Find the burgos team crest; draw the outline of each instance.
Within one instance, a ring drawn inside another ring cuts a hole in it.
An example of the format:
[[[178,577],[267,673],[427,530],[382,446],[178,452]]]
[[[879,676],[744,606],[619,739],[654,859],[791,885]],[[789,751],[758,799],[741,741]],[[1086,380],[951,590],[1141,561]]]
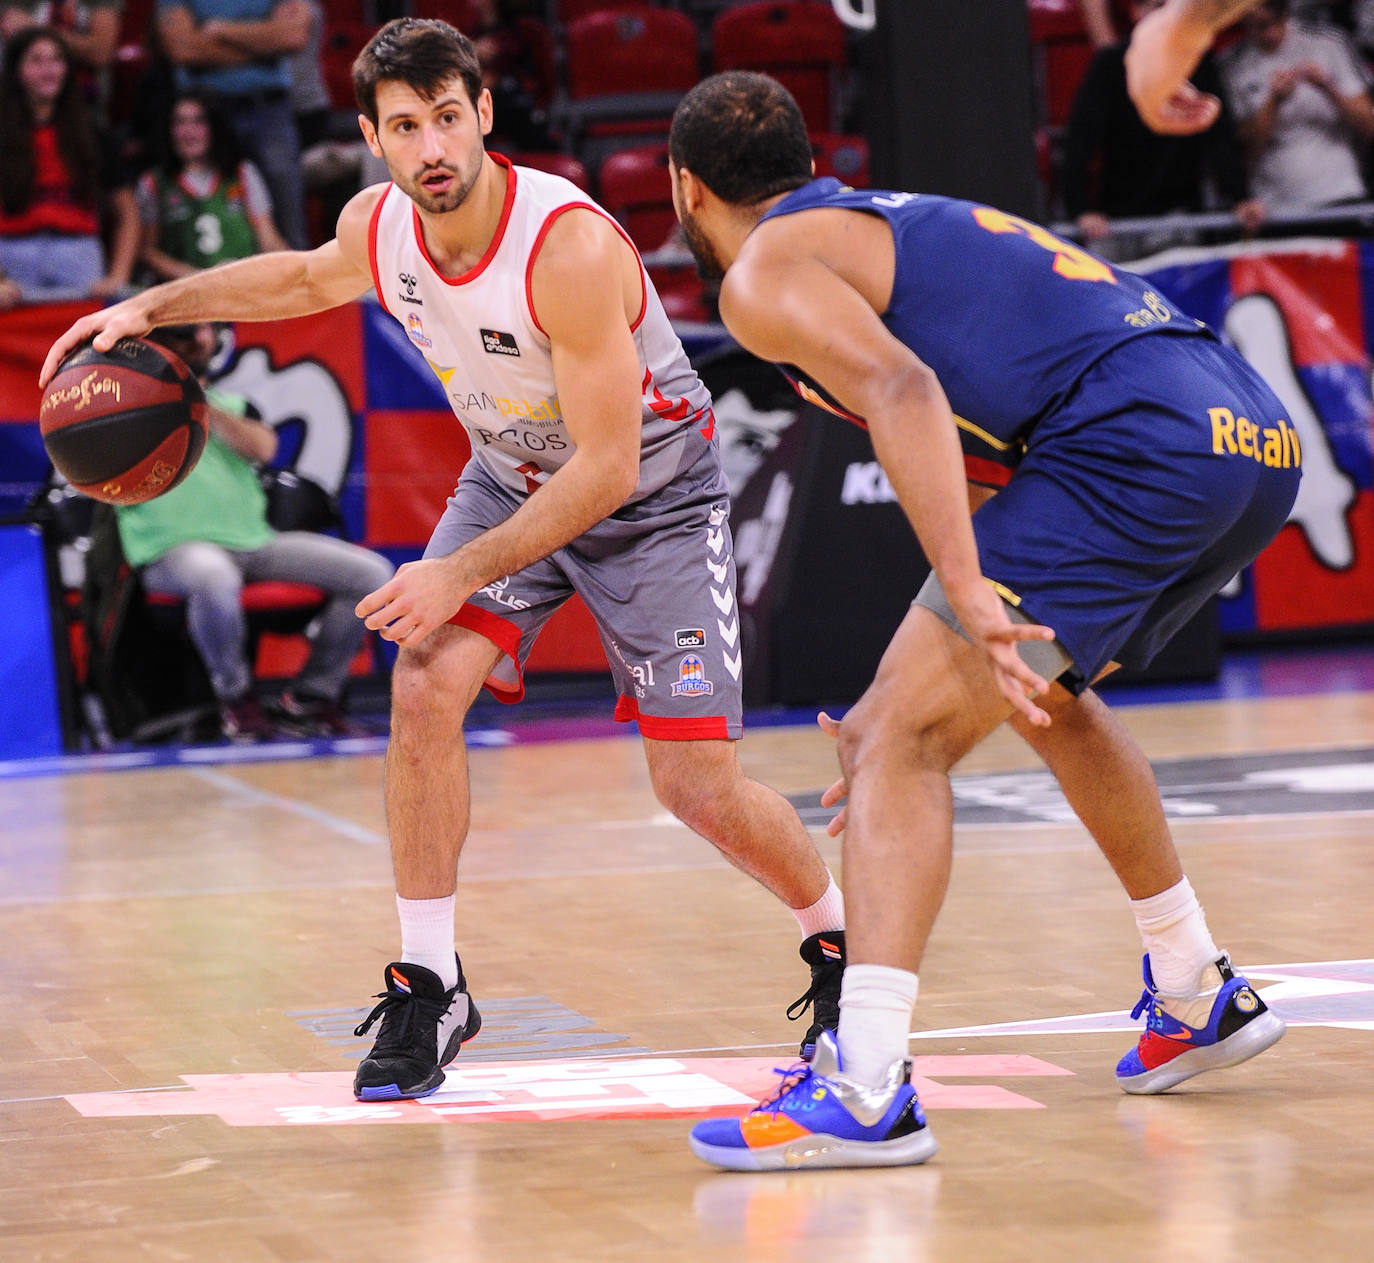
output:
[[[425,335],[422,324],[421,317],[415,313],[411,313],[407,318],[407,331],[409,337],[416,345],[427,348],[432,347],[432,340]]]
[[[679,668],[679,680],[671,685],[672,696],[682,696],[693,697],[713,694],[713,684],[705,678],[703,662],[697,654],[687,654],[681,661]]]

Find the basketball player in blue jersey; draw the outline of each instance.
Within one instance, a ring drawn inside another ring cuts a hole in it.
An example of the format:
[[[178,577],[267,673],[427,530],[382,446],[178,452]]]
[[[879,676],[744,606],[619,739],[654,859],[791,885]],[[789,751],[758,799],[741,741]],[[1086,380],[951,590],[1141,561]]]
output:
[[[577,591],[595,617],[619,693],[616,717],[638,719],[654,791],[666,807],[779,897],[796,915],[812,985],[790,1012],[813,1008],[803,1054],[836,1018],[843,947],[843,899],[796,813],[780,795],[743,775],[736,754],[742,707],[727,499],[709,395],[689,364],[632,244],[611,218],[568,182],[485,153],[493,108],[471,43],[445,22],[402,19],[385,25],[360,53],[353,70],[363,136],[394,179],[359,193],[342,212],[336,238],[314,251],[258,255],[158,287],[78,321],[54,346],[42,374],[45,383],[68,350],[89,337],[102,349],[157,326],[212,319],[277,320],[351,303],[372,288],[415,347],[417,371],[435,375],[474,451],[425,552],[357,606],[367,625],[400,647],[392,681],[392,729],[386,764],[386,803],[402,942],[377,1005],[358,1033],[381,1021],[375,1044],[355,1075],[355,1094],[364,1101],[422,1097],[440,1088],[446,1066],[481,1025],[454,948],[456,867],[470,819],[463,718],[482,686],[512,703],[523,694],[522,667],[541,627]]]
[[[1258,554],[1285,522],[1301,476],[1299,442],[1278,401],[1245,361],[1138,278],[1056,238],[1038,225],[980,204],[903,192],[857,191],[813,176],[806,128],[792,97],[770,77],[736,72],[709,78],[684,97],[671,127],[670,170],[677,213],[704,274],[721,276],[720,314],[743,347],[783,366],[806,397],[869,427],[874,448],[934,570],[883,657],[875,681],[837,729],[842,776],[824,801],[848,795],[844,857],[850,921],[839,1027],[772,1099],[742,1119],[703,1122],[692,1133],[694,1151],[731,1170],[924,1162],[936,1149],[908,1080],[907,1042],[921,956],[946,889],[953,838],[949,768],[1006,719],[1044,759],[1125,887],[1144,943],[1146,1031],[1115,1072],[1127,1093],[1158,1093],[1195,1074],[1244,1061],[1278,1040],[1284,1027],[1213,942],[1197,899],[1183,874],[1148,761],[1088,686],[1115,663],[1144,664],[1197,608]]]

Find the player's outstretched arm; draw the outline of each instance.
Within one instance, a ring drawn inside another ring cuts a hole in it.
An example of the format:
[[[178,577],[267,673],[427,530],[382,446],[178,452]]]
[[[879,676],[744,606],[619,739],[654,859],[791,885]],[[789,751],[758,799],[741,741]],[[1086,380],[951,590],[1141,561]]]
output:
[[[1187,80],[1218,33],[1255,4],[1257,0],[1172,0],[1145,16],[1134,28],[1125,58],[1128,91],[1143,121],[1152,129],[1163,134],[1189,134],[1207,130],[1216,120],[1221,109],[1218,99],[1195,89]]]
[[[346,303],[361,296],[372,286],[367,243],[367,222],[381,190],[374,187],[355,196],[341,215],[336,238],[314,250],[258,254],[143,291],[129,299],[81,318],[54,342],[40,373],[40,388],[47,384],[64,358],[75,348],[92,339],[97,350],[107,350],[122,337],[140,336],[159,326],[218,320],[262,321],[302,316]]]
[[[727,327],[744,347],[765,360],[794,364],[818,382],[845,407],[866,419],[876,453],[962,627],[990,660],[999,689],[1015,709],[1040,726],[1048,722],[1048,715],[1030,700],[1048,685],[1027,666],[1015,649],[1019,640],[1053,638],[1050,628],[1011,623],[994,589],[982,577],[970,517],[962,455],[952,411],[935,374],[885,328],[869,300],[805,246],[802,238],[816,227],[795,223],[771,234],[772,247],[759,246],[735,261],[722,287],[720,310]]]

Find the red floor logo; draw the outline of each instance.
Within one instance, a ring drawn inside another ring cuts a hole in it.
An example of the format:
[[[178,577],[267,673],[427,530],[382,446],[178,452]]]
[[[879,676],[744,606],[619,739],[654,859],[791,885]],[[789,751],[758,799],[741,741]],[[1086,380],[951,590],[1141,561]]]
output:
[[[424,1100],[389,1103],[359,1103],[353,1099],[351,1072],[186,1075],[180,1088],[70,1095],[65,1098],[85,1118],[216,1114],[231,1126],[265,1126],[382,1123],[430,1124],[453,1121],[691,1118],[735,1115],[752,1106],[776,1084],[773,1059],[691,1059],[644,1058],[492,1063],[449,1069],[444,1087]],[[915,1057],[915,1083],[924,1106],[928,1109],[1038,1109],[1042,1104],[993,1083],[946,1084],[939,1080],[1063,1076],[1072,1073],[1029,1055],[959,1055]]]

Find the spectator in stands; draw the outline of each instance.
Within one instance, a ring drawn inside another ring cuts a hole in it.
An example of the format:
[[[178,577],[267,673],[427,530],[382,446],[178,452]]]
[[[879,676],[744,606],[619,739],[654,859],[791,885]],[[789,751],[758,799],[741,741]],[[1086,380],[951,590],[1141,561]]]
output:
[[[1266,0],[1245,15],[1245,39],[1222,61],[1225,81],[1250,160],[1252,189],[1269,210],[1296,211],[1363,199],[1368,195],[1361,171],[1362,151],[1374,131],[1374,109],[1369,96],[1369,75],[1345,34],[1334,28],[1309,28],[1289,20],[1287,0]]]
[[[1088,66],[1075,98],[1066,133],[1062,183],[1066,214],[1075,220],[1086,241],[1098,243],[1109,236],[1115,218],[1162,216],[1173,212],[1206,210],[1209,190],[1222,205],[1231,207],[1242,226],[1252,230],[1263,217],[1262,204],[1248,197],[1246,175],[1232,116],[1224,106],[1215,123],[1204,133],[1186,136],[1163,136],[1148,129],[1127,94],[1125,63],[1126,40],[1099,49]],[[1210,56],[1204,56],[1192,78],[1199,90],[1220,95],[1220,77]],[[1115,243],[1115,257],[1156,246],[1157,242],[1135,239]],[[1130,17],[1136,23],[1163,0],[1133,0]]]
[[[465,33],[472,39],[482,68],[483,84],[492,94],[494,110],[494,131],[487,144],[513,151],[547,149],[550,145],[545,107],[554,86],[545,81],[541,59],[532,43],[533,31],[541,29],[529,0],[480,0],[473,6],[479,16]]]
[[[122,0],[0,0],[0,43],[8,42],[21,31],[32,27],[43,26],[59,30],[71,57],[80,67],[97,73],[105,71],[113,62],[118,42],[123,5]]]
[[[198,464],[179,486],[149,502],[117,509],[120,542],[129,565],[142,568],[145,589],[184,597],[189,634],[205,665],[220,706],[223,733],[232,740],[255,741],[270,738],[281,729],[299,735],[344,736],[356,730],[338,705],[350,664],[365,631],[353,610],[359,599],[390,579],[393,566],[378,553],[330,536],[306,531],[275,532],[266,521],[266,499],[254,466],[271,460],[278,444],[275,430],[247,416],[244,399],[208,389],[210,437]],[[245,651],[246,627],[240,596],[243,583],[268,579],[312,584],[324,589],[331,599],[311,629],[311,654],[297,679],[268,711],[258,701]],[[203,378],[217,345],[213,325],[201,324],[158,329],[148,336],[170,348]]]
[[[142,177],[137,188],[142,234],[141,259],[158,281],[174,279],[230,259],[244,258],[254,253],[289,249],[272,220],[270,196],[259,172],[251,162],[241,161],[234,135],[211,99],[190,92],[175,99],[169,119],[162,163]]]
[[[292,99],[288,58],[307,46],[311,14],[304,0],[167,0],[158,0],[157,23],[161,45],[176,70],[179,91],[198,90],[215,93],[221,98],[244,153],[257,164],[270,190],[276,223],[283,237],[295,248],[307,247],[299,136]]]
[[[0,307],[80,297],[109,297],[128,287],[137,249],[139,231],[134,197],[111,145],[102,141],[76,80],[62,35],[48,27],[26,27],[6,44],[0,76]],[[111,245],[107,255],[102,236],[102,217],[108,220]]]
[[[329,131],[332,102],[324,77],[322,56],[325,16],[320,0],[303,0],[309,15],[307,37],[302,49],[287,59],[291,98],[302,152],[325,140]]]

